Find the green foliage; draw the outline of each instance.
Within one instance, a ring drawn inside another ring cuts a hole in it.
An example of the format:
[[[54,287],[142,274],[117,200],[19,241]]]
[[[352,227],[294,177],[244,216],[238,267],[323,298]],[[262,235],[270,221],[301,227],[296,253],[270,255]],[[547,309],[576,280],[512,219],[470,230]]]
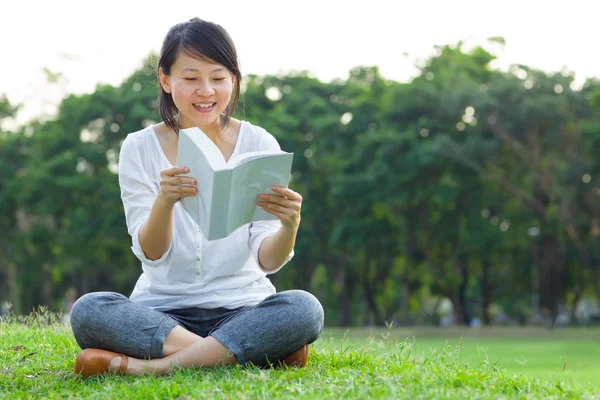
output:
[[[278,289],[301,288],[314,292],[325,305],[327,324],[433,323],[440,319],[442,298],[452,301],[456,323],[467,324],[476,316],[488,324],[498,308],[520,323],[537,313],[548,315],[552,324],[562,305],[574,306],[581,297],[600,297],[600,208],[598,202],[600,167],[596,160],[600,147],[600,81],[589,78],[578,91],[570,72],[549,73],[518,64],[503,72],[491,66],[497,56],[483,46],[467,50],[463,43],[436,47],[437,53],[423,63],[419,74],[408,84],[384,80],[377,67],[355,67],[345,80],[324,83],[304,72],[285,75],[249,76],[244,79],[241,105],[236,116],[268,129],[294,157],[292,187],[303,195],[303,218],[292,263],[272,277]],[[67,96],[61,103],[56,118],[48,121],[34,121],[14,132],[0,132],[0,279],[0,291],[19,313],[41,304],[67,309],[74,296],[101,289],[129,293],[141,269],[130,249],[116,175],[120,146],[126,135],[160,120],[156,108],[157,88],[152,54],[138,69],[119,86],[99,85],[93,93]],[[14,114],[17,108],[4,99],[0,99],[0,120]],[[504,45],[503,38],[489,38],[490,48]]]
[[[7,118],[12,117],[17,113],[19,106],[11,105],[7,98],[5,94],[4,93],[0,99],[0,123],[3,119]]]

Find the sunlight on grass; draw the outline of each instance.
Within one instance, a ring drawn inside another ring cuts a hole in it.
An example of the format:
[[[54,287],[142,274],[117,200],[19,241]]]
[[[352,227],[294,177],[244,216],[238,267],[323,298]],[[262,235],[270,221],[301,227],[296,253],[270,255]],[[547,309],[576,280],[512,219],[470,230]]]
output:
[[[480,329],[464,328],[444,329],[440,328],[392,329],[381,328],[375,329],[355,328],[348,330],[335,328],[326,330],[325,335],[334,338],[346,334],[348,343],[363,343],[366,338],[378,338],[383,341],[398,341],[409,337],[414,352],[421,355],[436,351],[446,345],[461,346],[461,360],[467,365],[474,366],[484,361],[494,363],[506,370],[507,374],[515,374],[535,378],[561,380],[583,384],[596,384],[600,388],[600,345],[597,338],[600,337],[600,329],[558,329],[553,331],[543,328],[484,328]]]
[[[166,377],[142,377],[104,376],[85,380],[72,375],[74,359],[79,350],[67,324],[43,310],[39,315],[0,320],[0,398],[58,398],[70,396],[80,398],[234,398],[239,399],[272,398],[314,399],[337,398],[377,399],[382,398],[457,398],[510,398],[527,399],[548,398],[599,399],[600,385],[586,385],[586,380],[600,371],[598,362],[592,359],[592,351],[585,352],[586,344],[575,350],[581,341],[545,340],[545,345],[535,346],[536,341],[514,341],[501,338],[447,338],[411,335],[402,337],[405,332],[393,329],[366,332],[361,328],[349,330],[326,330],[321,338],[312,346],[309,366],[304,369],[263,369],[252,367],[235,367],[176,371]],[[570,357],[578,367],[568,374],[552,374],[560,357]],[[589,377],[580,380],[580,375]]]

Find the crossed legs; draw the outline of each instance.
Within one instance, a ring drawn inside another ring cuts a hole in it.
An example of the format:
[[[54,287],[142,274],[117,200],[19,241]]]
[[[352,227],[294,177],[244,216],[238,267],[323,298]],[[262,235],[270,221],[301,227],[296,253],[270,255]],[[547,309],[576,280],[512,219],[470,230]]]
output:
[[[84,296],[74,305],[71,315],[71,323],[76,340],[82,349],[91,348],[102,349],[118,353],[110,361],[107,371],[119,371],[123,366],[121,354],[127,356],[126,369],[121,372],[129,375],[160,374],[168,373],[176,366],[184,368],[195,367],[207,367],[251,363],[263,365],[280,360],[301,347],[316,340],[321,332],[323,324],[323,311],[319,302],[309,293],[301,291],[289,291],[272,295],[255,307],[249,308],[220,323],[205,338],[184,328],[171,316],[139,305],[119,294],[107,292],[93,293]]]

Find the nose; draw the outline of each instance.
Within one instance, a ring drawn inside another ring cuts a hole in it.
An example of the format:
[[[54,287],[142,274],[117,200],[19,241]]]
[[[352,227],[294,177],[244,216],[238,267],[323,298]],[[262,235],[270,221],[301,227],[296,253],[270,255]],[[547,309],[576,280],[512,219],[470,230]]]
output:
[[[196,93],[200,96],[209,97],[207,96],[212,96],[215,92],[215,91],[210,82],[206,81],[200,83],[196,90]]]

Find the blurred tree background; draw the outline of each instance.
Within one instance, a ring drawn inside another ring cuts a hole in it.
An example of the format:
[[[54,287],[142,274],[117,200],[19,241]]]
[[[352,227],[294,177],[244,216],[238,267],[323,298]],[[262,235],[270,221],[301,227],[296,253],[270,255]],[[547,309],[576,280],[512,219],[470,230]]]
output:
[[[304,196],[303,217],[294,260],[271,278],[279,290],[299,288],[311,291],[324,303],[328,325],[420,325],[496,323],[589,324],[600,318],[600,164],[594,155],[600,154],[600,81],[590,78],[579,88],[571,71],[550,73],[515,64],[506,72],[490,67],[495,56],[483,46],[467,50],[460,44],[436,47],[436,54],[423,62],[418,76],[406,84],[384,79],[376,67],[355,67],[345,80],[323,83],[307,73],[245,77],[243,99],[237,117],[262,126],[277,137],[283,149],[295,153],[292,187]],[[21,314],[41,304],[66,311],[74,299],[89,291],[114,290],[128,295],[142,269],[130,249],[116,173],[120,144],[128,133],[160,121],[156,110],[157,88],[152,54],[141,67],[118,87],[99,85],[92,94],[65,96],[55,117],[37,120],[10,131],[0,130],[0,302]],[[19,108],[0,96],[0,122],[15,115]]]

